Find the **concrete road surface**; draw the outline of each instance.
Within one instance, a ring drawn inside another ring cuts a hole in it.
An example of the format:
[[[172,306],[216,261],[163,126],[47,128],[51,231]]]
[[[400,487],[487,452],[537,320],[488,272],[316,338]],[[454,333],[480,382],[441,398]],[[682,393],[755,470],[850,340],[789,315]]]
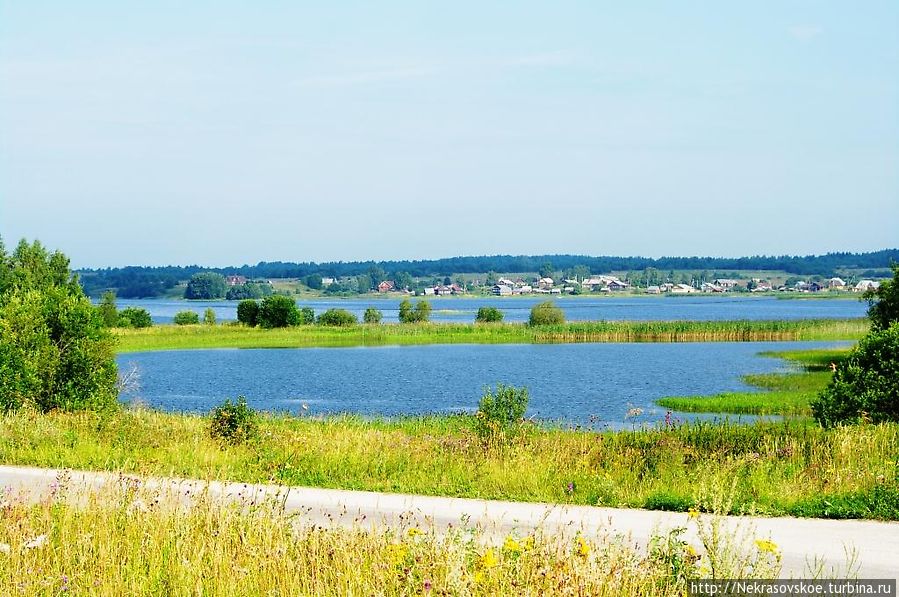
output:
[[[225,500],[253,500],[276,497],[290,512],[303,512],[309,523],[372,526],[409,524],[432,525],[438,530],[460,525],[481,527],[487,538],[501,538],[511,532],[526,533],[539,528],[546,534],[582,532],[586,536],[621,535],[639,545],[645,545],[652,534],[678,527],[688,527],[683,537],[698,547],[696,525],[686,514],[639,510],[482,500],[268,485],[256,485],[161,478],[141,479],[146,488],[178,492],[180,496],[206,491]],[[899,578],[899,523],[786,518],[724,517],[723,524],[728,533],[772,539],[783,553],[783,577],[809,577],[811,569],[817,569],[828,575],[864,578]],[[50,491],[62,471],[24,467],[0,466],[0,486],[36,499]],[[121,478],[118,474],[70,471],[66,474],[71,488],[97,488]],[[856,554],[852,565],[847,554]]]

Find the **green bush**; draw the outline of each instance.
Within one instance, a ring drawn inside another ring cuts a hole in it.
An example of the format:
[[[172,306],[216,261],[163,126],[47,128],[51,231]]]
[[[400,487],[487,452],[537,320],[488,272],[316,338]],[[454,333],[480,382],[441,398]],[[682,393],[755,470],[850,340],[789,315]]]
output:
[[[369,324],[378,324],[381,322],[383,315],[381,311],[373,307],[370,307],[365,310],[363,318],[364,323]]]
[[[29,407],[45,412],[56,409],[69,411],[86,410],[105,412],[118,408],[117,371],[114,355],[114,340],[104,326],[100,311],[92,305],[69,270],[69,261],[61,252],[48,253],[38,241],[29,244],[23,240],[11,255],[7,255],[0,239],[0,412]]]
[[[883,281],[877,289],[866,292],[864,296],[869,304],[868,315],[872,323],[872,330],[882,330],[899,321],[899,264],[893,263],[891,267],[893,274],[893,279]]]
[[[520,428],[529,400],[529,395],[526,387],[519,388],[498,384],[495,391],[486,388],[480,401],[478,410],[475,416],[475,431],[481,439],[488,442],[503,441],[517,434]]]
[[[215,312],[212,308],[207,308],[204,313],[203,321],[205,325],[215,325],[216,321],[216,317]]]
[[[429,302],[425,300],[418,300],[414,307],[409,299],[403,299],[400,304],[399,309],[399,319],[400,323],[421,323],[429,321],[431,310],[431,306]]]
[[[315,319],[314,309],[310,307],[303,307],[299,309],[299,314],[298,325],[308,325],[314,323]]]
[[[281,295],[274,295],[263,299],[258,315],[258,324],[264,328],[278,328],[299,325],[301,322],[301,314],[293,298]]]
[[[551,301],[545,301],[534,306],[531,310],[529,320],[529,325],[535,326],[544,325],[557,325],[565,322],[564,312]]]
[[[357,324],[358,320],[355,315],[344,309],[331,308],[319,315],[317,322],[319,325],[334,326],[345,326]]]
[[[478,310],[475,321],[483,323],[500,322],[504,319],[504,314],[498,309],[494,307],[480,307]]]
[[[886,330],[869,332],[838,366],[829,384],[811,404],[813,415],[818,422],[825,426],[831,426],[842,423],[899,421],[899,324],[895,323]]]
[[[115,293],[111,291],[108,291],[103,294],[101,302],[98,306],[98,309],[104,326],[109,328],[116,327],[119,318],[115,300]]]
[[[211,437],[228,444],[235,445],[241,444],[256,437],[258,431],[257,416],[255,410],[249,407],[244,396],[239,396],[234,403],[228,398],[220,405],[213,409],[211,413],[210,432]]]
[[[199,323],[199,316],[196,312],[189,310],[183,310],[178,312],[174,316],[173,321],[175,325],[193,325]]]
[[[248,326],[255,327],[258,322],[258,316],[260,308],[258,301],[250,299],[240,301],[237,307],[237,317],[238,321]]]
[[[150,314],[146,309],[138,307],[128,307],[119,312],[118,326],[128,328],[146,328],[152,326],[152,319]]]

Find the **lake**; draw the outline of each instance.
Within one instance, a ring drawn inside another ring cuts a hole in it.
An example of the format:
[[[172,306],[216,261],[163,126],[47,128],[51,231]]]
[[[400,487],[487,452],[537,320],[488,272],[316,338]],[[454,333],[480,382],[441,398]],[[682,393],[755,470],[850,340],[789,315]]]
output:
[[[780,298],[776,296],[714,295],[695,296],[595,297],[557,297],[553,299],[565,312],[567,320],[727,320],[744,319],[757,320],[839,318],[864,317],[867,307],[864,302],[850,299],[814,299]],[[439,322],[472,322],[479,307],[492,306],[501,310],[509,323],[527,321],[530,310],[534,305],[549,298],[544,295],[539,297],[484,297],[480,298],[458,297],[427,297],[433,308],[431,320]],[[187,301],[156,299],[117,300],[119,309],[131,306],[147,308],[156,323],[171,323],[176,312],[183,310],[193,310],[201,316],[207,307],[214,309],[218,321],[236,320],[237,301]],[[361,319],[366,308],[374,306],[383,312],[385,321],[397,322],[399,298],[372,299],[323,299],[299,301],[300,306],[312,307],[317,315],[330,308],[343,308],[357,315]]]
[[[485,386],[500,383],[530,388],[529,416],[578,424],[604,423],[614,428],[663,419],[666,411],[654,405],[654,400],[669,395],[703,395],[749,389],[739,378],[743,375],[787,370],[790,366],[784,360],[759,356],[760,351],[844,346],[849,343],[819,342],[765,342],[757,343],[677,343],[509,345],[441,345],[390,347],[167,351],[119,355],[118,362],[124,371],[136,365],[140,379],[139,399],[161,410],[206,412],[226,398],[245,395],[253,408],[311,415],[342,412],[385,416],[474,411]],[[625,417],[631,408],[644,409],[637,419]]]

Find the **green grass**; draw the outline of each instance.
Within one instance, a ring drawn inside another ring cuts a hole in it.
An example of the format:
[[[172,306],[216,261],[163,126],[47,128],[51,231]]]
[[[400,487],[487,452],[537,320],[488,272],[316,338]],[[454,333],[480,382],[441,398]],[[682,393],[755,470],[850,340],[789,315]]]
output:
[[[794,416],[806,417],[811,415],[810,402],[827,384],[831,377],[830,364],[844,359],[848,349],[831,349],[760,353],[766,356],[783,358],[799,364],[804,370],[797,372],[748,375],[742,377],[745,382],[765,391],[723,393],[711,396],[666,397],[656,401],[660,406],[682,412],[691,412]]]
[[[806,420],[742,424],[702,422],[620,432],[531,427],[507,446],[485,448],[473,431],[472,418],[461,416],[420,417],[395,420],[372,420],[349,416],[315,419],[276,415],[262,417],[258,439],[244,446],[224,447],[209,438],[209,417],[127,409],[105,420],[88,414],[8,414],[0,418],[0,461],[9,464],[125,472],[143,474],[476,498],[683,510],[694,504],[705,509],[710,493],[733,487],[730,513],[899,519],[899,423],[823,429]]]
[[[268,330],[237,325],[205,326],[183,326],[165,325],[137,330],[115,330],[120,352],[207,348],[276,348],[481,343],[642,342],[737,341],[816,340],[856,340],[867,332],[869,325],[866,319],[843,320],[751,321],[647,321],[575,322],[554,326],[533,327],[516,323],[494,324],[463,324],[453,323],[361,325],[341,327],[305,326]]]

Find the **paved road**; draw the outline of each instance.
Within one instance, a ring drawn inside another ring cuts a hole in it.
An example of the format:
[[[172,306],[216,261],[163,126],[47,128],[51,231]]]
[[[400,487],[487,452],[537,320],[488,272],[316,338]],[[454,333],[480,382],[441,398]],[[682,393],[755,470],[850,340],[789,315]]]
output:
[[[410,518],[422,525],[433,525],[438,529],[465,524],[482,528],[488,538],[500,538],[513,531],[525,533],[539,527],[546,533],[572,533],[579,531],[588,536],[620,534],[643,546],[654,532],[679,527],[688,527],[685,538],[699,546],[695,528],[686,514],[637,510],[480,500],[266,485],[255,485],[158,478],[144,479],[145,486],[152,489],[178,490],[179,495],[204,491],[227,500],[249,500],[276,497],[288,511],[303,512],[311,524],[371,525],[397,525]],[[779,545],[783,555],[783,576],[807,577],[811,566],[821,563],[826,574],[847,574],[847,549],[857,554],[856,564],[848,571],[862,578],[899,578],[899,523],[783,518],[725,517],[723,526],[731,535],[753,531],[756,537],[769,538]],[[61,471],[50,469],[0,466],[0,485],[36,498],[49,492]],[[72,487],[97,488],[120,477],[114,474],[72,471],[69,478]]]

